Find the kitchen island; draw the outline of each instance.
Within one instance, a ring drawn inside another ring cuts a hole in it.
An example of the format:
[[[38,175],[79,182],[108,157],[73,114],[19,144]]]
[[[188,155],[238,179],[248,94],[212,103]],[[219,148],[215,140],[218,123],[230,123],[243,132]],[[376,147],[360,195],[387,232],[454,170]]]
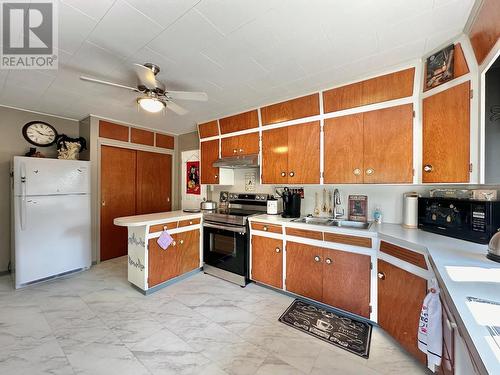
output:
[[[148,294],[165,286],[173,281],[178,280],[200,270],[202,266],[201,225],[202,213],[188,213],[181,211],[168,212],[124,217],[114,219],[114,225],[128,227],[128,281],[143,293]],[[158,245],[157,240],[165,229],[172,236],[173,241],[165,251]]]

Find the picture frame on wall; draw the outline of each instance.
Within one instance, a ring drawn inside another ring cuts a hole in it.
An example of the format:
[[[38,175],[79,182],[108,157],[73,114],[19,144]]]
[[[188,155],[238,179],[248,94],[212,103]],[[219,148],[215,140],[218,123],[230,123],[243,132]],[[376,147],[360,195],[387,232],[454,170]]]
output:
[[[365,195],[349,195],[348,200],[348,220],[352,221],[367,222],[368,218],[367,208],[368,206],[368,197]]]
[[[200,176],[199,172],[200,168],[200,161],[188,161],[186,164],[187,181],[186,186],[186,194],[199,195],[201,194]]]
[[[426,63],[425,91],[438,86],[454,78],[454,63],[455,47],[453,43],[437,52],[427,58]]]

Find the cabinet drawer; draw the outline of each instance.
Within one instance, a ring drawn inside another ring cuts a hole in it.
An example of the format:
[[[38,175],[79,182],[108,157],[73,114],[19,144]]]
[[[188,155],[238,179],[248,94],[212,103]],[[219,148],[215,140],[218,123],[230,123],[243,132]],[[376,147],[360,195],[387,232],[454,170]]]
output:
[[[355,236],[339,234],[335,233],[324,233],[324,239],[325,241],[338,243],[369,248],[373,247],[372,246],[372,240],[371,238]]]
[[[178,225],[178,223],[176,220],[175,222],[161,223],[162,224],[151,225],[150,228],[149,233],[159,232],[164,230],[167,229],[167,230],[176,229]]]
[[[380,247],[380,251],[404,261],[410,263],[419,267],[428,270],[424,255],[412,251],[398,246],[381,240]]]
[[[252,222],[250,227],[254,230],[257,230],[266,232],[277,233],[282,233],[282,226],[280,225],[270,224],[258,222]]]
[[[201,219],[199,218],[193,218],[195,219],[191,219],[183,220],[179,221],[178,226],[179,228],[188,226],[192,225],[196,225],[200,223]]]
[[[292,236],[302,237],[307,238],[319,240],[323,240],[323,233],[321,232],[295,228],[286,228],[286,234]]]

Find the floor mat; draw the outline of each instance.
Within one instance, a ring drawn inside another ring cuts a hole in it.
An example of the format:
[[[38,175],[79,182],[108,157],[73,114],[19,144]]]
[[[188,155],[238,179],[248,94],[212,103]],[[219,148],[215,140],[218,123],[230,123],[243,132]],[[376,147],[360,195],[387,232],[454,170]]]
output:
[[[279,319],[279,321],[306,333],[337,346],[364,358],[368,358],[371,339],[372,325],[364,321],[358,320],[343,314],[340,312],[328,309],[318,306],[296,299],[287,309]]]

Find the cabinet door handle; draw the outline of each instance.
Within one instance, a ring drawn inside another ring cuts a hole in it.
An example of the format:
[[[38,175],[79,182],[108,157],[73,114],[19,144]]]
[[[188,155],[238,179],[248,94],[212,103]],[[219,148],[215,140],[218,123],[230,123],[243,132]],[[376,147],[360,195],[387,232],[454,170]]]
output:
[[[433,170],[433,166],[429,164],[424,165],[424,169],[423,167],[424,172],[429,173],[431,173]]]
[[[315,256],[314,259],[315,262],[320,262],[321,261],[321,257],[319,256]]]
[[[237,149],[233,149],[233,153],[237,153]]]
[[[295,175],[293,171],[292,170],[289,174],[290,177],[294,177],[294,175]]]
[[[286,172],[281,172],[281,176],[284,177],[286,177]]]
[[[374,174],[375,171],[373,170],[375,169],[369,168],[366,170],[366,174],[369,176],[373,174]]]
[[[218,174],[214,175],[215,179],[218,179],[218,175],[216,175]]]
[[[333,263],[331,259],[330,258],[326,258],[325,260],[326,264],[330,265],[331,264]]]
[[[268,231],[268,227],[266,226],[264,226],[263,229],[263,231]]]
[[[239,151],[239,153],[242,153],[244,150],[240,148]]]
[[[173,245],[174,247],[177,245],[176,241],[173,241],[172,243],[172,247]]]
[[[380,272],[379,271],[377,275],[380,280],[385,280],[386,277],[385,274],[386,273]]]
[[[275,251],[276,253],[280,253],[281,249],[278,247],[276,247]]]
[[[182,238],[179,242],[180,246],[181,245],[185,242],[184,241]]]
[[[357,168],[353,170],[353,174],[356,176],[362,175],[361,174],[361,169]]]
[[[189,225],[192,225],[193,223],[193,221],[189,221]]]

